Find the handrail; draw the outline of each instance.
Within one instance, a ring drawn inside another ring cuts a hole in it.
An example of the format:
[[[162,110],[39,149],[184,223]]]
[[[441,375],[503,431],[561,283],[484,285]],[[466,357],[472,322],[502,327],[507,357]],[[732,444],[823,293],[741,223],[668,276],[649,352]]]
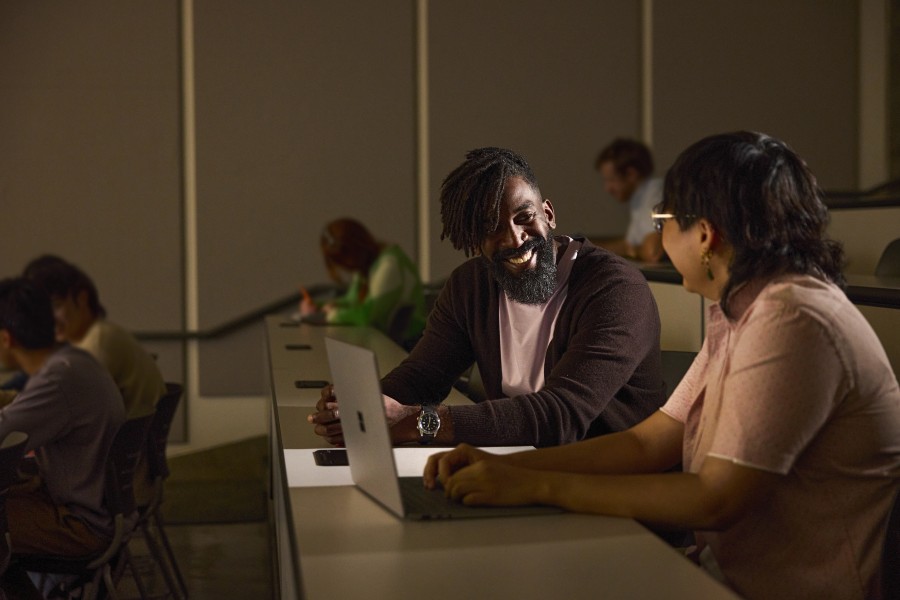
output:
[[[824,204],[831,210],[873,208],[888,208],[900,206],[900,195],[881,198],[849,197],[833,197],[826,194],[823,200]]]
[[[847,190],[824,190],[824,202],[829,209],[868,208],[879,208],[900,206],[900,179],[894,179],[864,190],[857,191]]]
[[[900,192],[900,179],[894,179],[882,183],[865,190],[832,190],[826,191],[826,195],[832,196],[843,197],[877,196],[881,194],[887,194],[894,195]]]
[[[198,331],[152,331],[134,332],[135,337],[142,341],[172,341],[205,340],[218,338],[258,321],[273,312],[298,303],[301,297],[300,292],[296,292],[238,316],[217,326]],[[339,289],[332,284],[321,284],[306,288],[311,296],[318,296],[335,293]]]

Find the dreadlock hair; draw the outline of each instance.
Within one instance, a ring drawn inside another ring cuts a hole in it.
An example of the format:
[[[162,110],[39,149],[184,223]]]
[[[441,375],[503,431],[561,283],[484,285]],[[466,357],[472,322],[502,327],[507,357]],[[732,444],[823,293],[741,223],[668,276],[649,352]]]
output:
[[[828,214],[815,178],[804,161],[784,142],[760,133],[741,131],[707,137],[692,145],[679,156],[666,175],[662,210],[674,214],[682,231],[701,218],[706,219],[734,250],[729,270],[729,280],[722,292],[720,304],[728,316],[728,297],[741,284],[755,278],[791,274],[805,274],[843,286],[845,282],[842,272],[844,254],[841,245],[825,236]]]
[[[440,194],[442,225],[441,240],[448,238],[455,249],[464,251],[467,256],[479,254],[483,239],[498,226],[501,203],[506,183],[510,177],[521,177],[540,195],[537,180],[525,158],[511,150],[493,147],[486,147],[469,151],[464,162],[451,172],[443,181]]]

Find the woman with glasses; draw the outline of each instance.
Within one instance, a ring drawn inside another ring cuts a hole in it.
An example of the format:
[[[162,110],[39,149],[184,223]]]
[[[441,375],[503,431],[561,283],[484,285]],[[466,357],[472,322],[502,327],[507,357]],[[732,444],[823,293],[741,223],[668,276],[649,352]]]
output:
[[[629,430],[574,444],[500,457],[465,446],[431,458],[425,472],[426,486],[442,485],[448,495],[468,504],[552,504],[574,511],[630,517],[656,526],[694,529],[697,545],[692,554],[701,565],[746,598],[878,598],[885,524],[900,483],[900,388],[883,349],[870,325],[842,292],[842,248],[824,237],[828,217],[815,179],[802,159],[781,141],[758,133],[740,132],[704,138],[683,152],[665,177],[664,199],[653,215],[665,249],[688,289],[711,300],[704,345],[685,377],[661,410]],[[683,473],[663,473],[682,461]]]

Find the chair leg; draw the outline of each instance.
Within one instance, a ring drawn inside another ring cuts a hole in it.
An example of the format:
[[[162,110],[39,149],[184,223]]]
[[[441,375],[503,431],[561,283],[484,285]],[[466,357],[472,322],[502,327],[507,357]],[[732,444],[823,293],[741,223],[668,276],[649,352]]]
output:
[[[121,579],[121,577],[124,573],[125,568],[129,568],[139,593],[142,600],[148,600],[149,596],[148,592],[134,562],[133,558],[126,544],[122,547],[120,561],[113,578],[115,586]]]
[[[119,598],[113,578],[112,568],[109,564],[105,564],[101,569],[102,573],[102,578],[106,593],[111,600],[119,600]]]
[[[82,589],[82,595],[81,600],[96,600],[100,597],[99,592],[102,586],[103,577],[108,565],[105,565],[95,571],[90,581],[87,582]],[[107,594],[115,600],[119,600],[114,596],[115,590],[107,589]]]
[[[152,557],[162,574],[168,589],[173,598],[177,600],[185,600],[186,597],[174,574],[174,570],[178,567],[170,562],[161,546],[161,542],[157,540],[148,523],[144,522],[142,525],[143,536]]]
[[[156,531],[165,549],[169,564],[171,565],[179,584],[181,591],[181,598],[188,599],[188,590],[167,536],[164,529],[162,520],[158,511],[153,517]]]

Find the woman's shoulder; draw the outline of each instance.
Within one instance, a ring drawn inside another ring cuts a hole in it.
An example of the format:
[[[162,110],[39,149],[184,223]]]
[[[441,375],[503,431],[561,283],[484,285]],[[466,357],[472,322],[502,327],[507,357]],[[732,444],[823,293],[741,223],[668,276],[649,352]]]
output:
[[[740,319],[741,323],[763,322],[783,328],[789,328],[807,331],[819,331],[834,341],[842,339],[865,322],[865,318],[847,297],[841,288],[830,282],[807,275],[788,275],[771,280],[759,292],[749,309]]]
[[[756,299],[756,303],[765,303],[777,305],[784,309],[804,310],[816,313],[830,313],[839,308],[853,306],[842,289],[833,283],[808,275],[788,275],[773,279],[763,287]]]

